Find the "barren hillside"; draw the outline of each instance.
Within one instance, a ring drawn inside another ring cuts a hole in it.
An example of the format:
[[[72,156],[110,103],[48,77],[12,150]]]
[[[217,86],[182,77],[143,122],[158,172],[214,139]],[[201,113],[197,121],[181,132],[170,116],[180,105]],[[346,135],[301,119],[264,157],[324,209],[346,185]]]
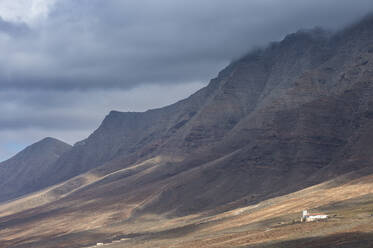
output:
[[[40,185],[40,181],[43,181],[45,176],[44,173],[47,171],[53,171],[52,167],[62,154],[70,150],[71,146],[58,140],[51,138],[46,138],[28,147],[10,159],[1,163],[0,164],[0,202],[21,196],[41,189]],[[53,172],[47,176],[51,177],[55,176]]]
[[[125,239],[108,247],[297,247],[327,247],[332,244],[338,244],[342,247],[359,247],[372,242],[371,212],[373,144],[373,18],[371,15],[358,23],[333,35],[318,29],[301,31],[289,35],[282,41],[251,53],[232,63],[205,87],[188,98],[170,106],[141,113],[112,111],[107,115],[98,129],[86,139],[74,145],[71,149],[67,146],[44,166],[32,167],[33,178],[37,178],[32,187],[5,195],[5,199],[13,201],[0,205],[0,246],[12,248],[82,247],[102,242]],[[321,211],[334,217],[325,222],[298,224],[301,210],[306,208],[312,211]],[[31,192],[35,193],[14,201],[15,196]],[[18,178],[9,177],[8,183],[17,182]],[[8,178],[7,174],[0,170],[0,178]]]

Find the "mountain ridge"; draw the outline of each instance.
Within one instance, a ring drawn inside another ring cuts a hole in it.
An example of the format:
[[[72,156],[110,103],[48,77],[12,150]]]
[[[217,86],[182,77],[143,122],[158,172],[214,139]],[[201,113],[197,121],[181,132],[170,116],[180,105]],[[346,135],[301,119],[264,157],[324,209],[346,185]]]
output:
[[[71,146],[66,143],[50,137],[47,137],[27,147],[8,160],[0,163],[0,186],[1,190],[0,195],[0,201],[4,201],[30,193],[40,189],[39,185],[39,180],[43,180],[42,175],[43,172],[49,170],[61,155],[71,149]]]
[[[317,178],[323,178],[315,172],[329,165],[334,159],[338,163],[337,153],[348,143],[347,138],[354,134],[353,122],[368,121],[359,117],[362,114],[347,106],[340,107],[340,103],[351,101],[357,110],[361,104],[369,107],[370,83],[372,25],[373,19],[371,15],[359,23],[331,36],[325,35],[318,29],[311,31],[302,31],[289,35],[282,41],[271,45],[267,48],[255,51],[234,62],[221,71],[208,85],[188,98],[166,107],[142,112],[124,112],[112,111],[105,118],[98,129],[86,139],[75,144],[73,148],[58,159],[52,169],[44,174],[54,173],[56,177],[52,178],[45,176],[40,183],[40,189],[59,183],[91,170],[96,173],[109,173],[160,155],[175,158],[178,162],[169,162],[174,165],[161,165],[154,175],[158,180],[170,175],[175,178],[182,175],[190,175],[189,181],[201,182],[200,188],[207,187],[203,182],[211,180],[218,185],[222,183],[232,190],[237,192],[225,200],[215,200],[213,196],[222,192],[206,189],[207,193],[197,192],[204,202],[211,202],[211,208],[248,194],[254,194],[253,201],[258,201],[273,195],[274,191],[279,188],[284,189],[276,194],[287,193],[318,182]],[[191,195],[188,199],[193,199],[195,188],[183,178],[184,184],[168,188],[174,194]],[[181,203],[176,201],[164,204],[171,199],[158,201],[164,211],[175,210]],[[348,166],[341,168],[329,166],[329,175],[339,175],[338,169],[348,173]],[[297,182],[292,185],[283,184],[285,175]],[[278,177],[271,176],[272,170],[280,172]],[[364,90],[367,97],[363,98],[357,93]],[[240,190],[250,184],[251,190]],[[313,173],[314,181],[306,179]],[[320,125],[325,125],[321,132],[317,129]],[[184,193],[178,192],[177,188],[183,188]],[[226,179],[222,176],[222,172],[226,172]],[[262,175],[262,178],[249,175]]]
[[[87,138],[69,149],[39,176],[37,188],[46,190],[0,207],[0,227],[10,228],[11,232],[0,228],[0,237],[7,237],[2,244],[12,247],[79,247],[113,240],[139,247],[169,246],[170,242],[177,241],[179,247],[224,246],[276,247],[289,244],[294,247],[315,232],[320,236],[316,241],[334,244],[340,239],[340,232],[348,233],[348,241],[354,244],[354,235],[350,233],[352,225],[358,236],[370,241],[373,175],[373,15],[360,22],[330,36],[317,29],[313,31],[301,31],[288,36],[282,41],[252,52],[223,69],[208,85],[188,98],[166,107],[142,112],[110,112],[98,128]],[[333,216],[330,221],[310,224],[297,223],[304,208],[320,209]],[[293,238],[294,242],[281,242],[284,237]],[[333,241],[327,241],[326,234],[333,234]],[[40,222],[59,227],[54,230]],[[262,243],[256,246],[257,238]]]

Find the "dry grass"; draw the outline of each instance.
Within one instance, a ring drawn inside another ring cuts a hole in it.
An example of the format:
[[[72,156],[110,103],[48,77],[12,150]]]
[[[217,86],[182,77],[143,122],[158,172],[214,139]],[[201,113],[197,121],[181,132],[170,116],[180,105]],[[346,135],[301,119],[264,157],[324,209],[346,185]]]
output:
[[[345,233],[373,233],[373,224],[371,215],[373,211],[373,174],[350,181],[344,180],[328,182],[287,195],[264,201],[254,206],[237,209],[212,216],[208,216],[204,213],[176,218],[158,215],[145,215],[132,219],[132,211],[142,203],[131,205],[119,202],[103,208],[98,202],[80,202],[76,199],[67,203],[63,200],[54,205],[47,202],[53,198],[38,202],[40,204],[48,203],[38,208],[25,210],[26,203],[36,201],[43,198],[48,191],[43,192],[0,206],[0,247],[50,247],[51,242],[56,247],[82,247],[102,241],[109,242],[113,240],[126,239],[106,246],[110,248],[121,247],[147,248],[154,247],[171,247],[180,248],[205,247],[209,248],[226,247],[245,247],[263,245],[271,246],[277,242],[292,241],[307,238],[325,237]],[[327,221],[307,224],[299,223],[300,212],[304,209],[309,209],[315,211],[323,211],[333,217]],[[89,211],[79,211],[86,206],[94,206],[98,207]],[[88,183],[96,182],[97,178],[87,178]],[[11,210],[15,205],[17,210]],[[39,204],[31,205],[31,208]]]

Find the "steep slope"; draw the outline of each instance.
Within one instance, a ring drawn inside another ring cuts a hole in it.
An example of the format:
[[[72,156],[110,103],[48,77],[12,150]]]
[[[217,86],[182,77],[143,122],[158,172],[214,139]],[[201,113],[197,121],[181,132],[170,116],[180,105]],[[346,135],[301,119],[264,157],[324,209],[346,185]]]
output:
[[[359,23],[334,35],[318,30],[300,31],[265,49],[253,52],[231,64],[204,88],[187,99],[167,107],[140,113],[111,112],[96,131],[84,141],[78,143],[58,160],[45,175],[55,173],[55,177],[45,176],[44,186],[50,186],[89,171],[100,177],[110,175],[102,181],[79,190],[79,199],[87,201],[100,197],[110,204],[120,200],[126,206],[136,206],[135,214],[156,213],[166,213],[172,215],[183,215],[204,210],[215,210],[257,202],[268,198],[295,191],[350,171],[372,166],[372,126],[373,98],[372,84],[373,72],[373,17],[368,17]],[[161,158],[159,163],[139,167],[135,164],[157,157]]]
[[[187,99],[167,107],[160,109],[150,110],[144,113],[134,112],[123,113],[116,111],[112,111],[107,115],[98,129],[86,139],[80,142],[76,143],[71,151],[67,153],[58,160],[56,166],[58,173],[58,177],[52,179],[46,186],[60,182],[102,165],[106,162],[118,157],[135,155],[128,164],[146,158],[157,150],[162,142],[170,137],[180,128],[194,116],[200,107],[209,96],[208,90],[201,90]],[[123,164],[119,169],[125,167]]]
[[[51,138],[46,138],[26,148],[8,160],[0,163],[0,201],[5,201],[41,189],[40,181],[45,180],[40,176],[46,171],[58,160],[60,156],[71,149],[71,146],[61,141]],[[49,177],[55,176],[54,174],[50,174]]]
[[[170,135],[170,128],[177,122],[165,122],[170,125],[156,137],[150,137],[144,145],[132,150],[123,148],[117,157],[95,171],[103,174],[127,167],[133,162],[157,155],[179,156],[178,161],[164,162],[142,172],[119,177],[108,178],[105,182],[89,187],[82,191],[82,198],[95,192],[111,192],[104,197],[112,203],[117,199],[134,197],[143,202],[135,211],[140,214],[149,213],[164,213],[182,215],[207,210],[215,210],[231,202],[235,206],[257,202],[272,197],[292,192],[354,170],[372,166],[372,141],[371,136],[373,125],[371,116],[373,95],[372,86],[373,55],[372,51],[373,29],[373,18],[371,17],[333,36],[323,33],[318,30],[297,32],[264,50],[252,53],[229,66],[199,94],[207,96],[193,116]],[[155,149],[148,151],[147,146],[157,143]],[[137,114],[144,117],[150,113]],[[115,113],[121,116],[129,114]],[[119,125],[124,128],[126,123]],[[155,110],[161,112],[166,109]]]
[[[212,209],[244,197],[242,204],[251,203],[297,190],[350,171],[372,166],[373,158],[372,141],[373,123],[371,118],[373,93],[373,52],[372,48],[373,34],[373,18],[370,17],[357,25],[323,41],[315,42],[313,33],[302,32],[288,37],[283,41],[261,52],[261,56],[247,57],[239,61],[231,75],[233,81],[240,75],[240,63],[253,60],[258,62],[276,58],[255,108],[230,129],[222,140],[209,149],[195,155],[208,160],[196,169],[182,174],[147,207],[145,211],[161,213],[175,211],[181,214],[193,212],[203,209]],[[285,54],[287,61],[275,56],[277,50]],[[276,67],[286,71],[281,78]],[[241,88],[236,92],[244,92]],[[292,53],[299,54],[292,57]],[[271,81],[271,74],[275,75]]]
[[[85,140],[77,143],[71,151],[63,156],[58,162],[59,173],[62,177],[55,181],[50,181],[50,185],[67,179],[102,165],[114,159],[126,157],[127,162],[123,162],[121,168],[139,160],[146,159],[158,154],[186,157],[190,154],[206,149],[221,141],[229,131],[256,108],[266,93],[273,88],[286,83],[303,72],[316,67],[317,61],[322,60],[326,52],[326,34],[312,35],[306,32],[300,32],[295,40],[290,42],[286,41],[280,43],[279,47],[253,53],[230,65],[205,87],[189,98],[167,107],[140,113],[131,112],[127,113],[112,111],[93,134]],[[307,49],[303,57],[299,52],[300,47]],[[288,62],[295,58],[295,62]]]
[[[330,240],[338,240],[341,234],[352,227],[358,232],[372,229],[368,213],[371,208],[372,176],[362,177],[373,172],[373,17],[369,17],[334,36],[319,30],[300,31],[265,49],[253,52],[229,65],[206,87],[187,99],[167,107],[140,113],[111,112],[96,131],[85,140],[76,144],[43,173],[41,183],[54,186],[24,201],[14,202],[1,209],[0,229],[2,237],[8,238],[3,243],[5,247],[79,247],[83,244],[92,244],[99,239],[132,238],[127,244],[146,248],[149,238],[153,241],[148,247],[162,246],[169,247],[168,238],[185,236],[185,232],[191,233],[191,238],[178,243],[179,247],[236,247],[255,244],[255,240],[268,241],[275,235],[280,243],[263,244],[267,247],[295,245],[309,242],[297,238],[309,238],[309,230],[291,221],[302,208],[321,208],[334,214],[333,207],[341,207],[336,214],[350,214],[342,202],[349,200],[364,212],[354,212],[352,220],[347,218],[324,226],[315,224],[315,228],[325,227],[326,232],[333,235]],[[290,195],[285,195],[339,176],[346,175],[337,180]],[[40,198],[48,198],[45,204],[30,204],[34,207],[25,211],[24,205]],[[295,243],[281,243],[289,234]],[[277,229],[278,223],[285,219],[284,229]],[[305,235],[292,235],[297,230],[303,230]],[[316,241],[325,242],[322,232]],[[229,217],[226,222],[221,220],[225,214]],[[333,225],[341,225],[337,231]],[[158,243],[159,237],[166,239]],[[204,219],[213,216],[217,218]]]

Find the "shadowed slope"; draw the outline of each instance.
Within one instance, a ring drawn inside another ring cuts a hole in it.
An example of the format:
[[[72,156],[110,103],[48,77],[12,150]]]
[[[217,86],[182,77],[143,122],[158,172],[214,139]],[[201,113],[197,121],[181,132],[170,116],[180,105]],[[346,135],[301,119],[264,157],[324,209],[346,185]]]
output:
[[[48,179],[43,176],[44,171],[50,170],[53,165],[59,158],[63,154],[71,149],[71,146],[58,140],[51,138],[46,138],[28,147],[8,160],[0,163],[0,201],[4,201],[36,191],[42,188],[42,181]],[[55,177],[54,173],[47,175],[50,177]]]
[[[171,158],[169,162],[155,167],[135,177],[113,178],[98,185],[102,190],[103,198],[113,195],[138,198],[138,190],[149,192],[140,196],[153,195],[151,199],[146,200],[139,211],[182,215],[205,210],[212,210],[231,202],[238,204],[252,203],[300,189],[348,172],[371,165],[372,140],[370,136],[372,132],[373,92],[372,88],[373,52],[373,18],[369,17],[361,22],[332,36],[319,30],[301,31],[287,36],[283,41],[273,44],[266,49],[253,52],[228,66],[210,84],[187,99],[167,107],[140,113],[111,112],[96,131],[84,141],[78,143],[58,160],[53,168],[44,175],[55,173],[56,177],[47,177],[44,186],[51,186],[90,170],[99,177],[128,167],[146,160],[161,156]],[[245,198],[242,203],[235,200]],[[91,190],[95,192],[94,185]]]

